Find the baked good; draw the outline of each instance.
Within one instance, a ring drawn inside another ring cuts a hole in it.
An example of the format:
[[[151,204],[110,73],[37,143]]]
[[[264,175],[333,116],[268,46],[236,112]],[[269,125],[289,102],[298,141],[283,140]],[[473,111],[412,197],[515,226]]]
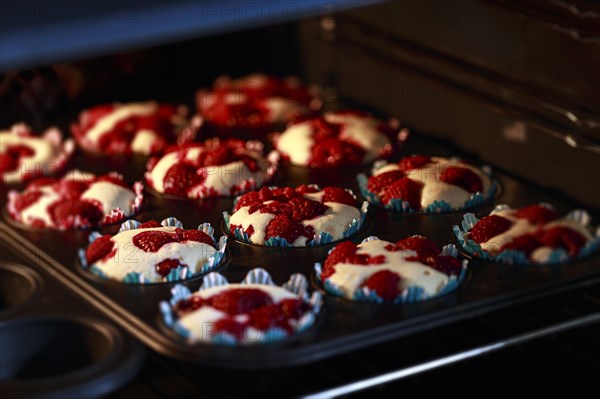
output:
[[[179,285],[172,290],[173,294],[170,303],[166,302],[161,303],[161,310],[166,324],[176,332],[192,342],[199,342],[243,345],[270,342],[286,338],[305,330],[313,324],[321,304],[321,295],[316,291],[309,300],[307,293],[308,283],[303,275],[293,275],[287,283],[280,287],[273,284],[271,277],[264,269],[252,269],[241,284],[230,284],[221,274],[213,273],[206,276],[200,289],[192,294],[187,287]]]
[[[37,177],[56,174],[62,171],[74,150],[74,142],[70,140],[63,141],[60,131],[55,128],[50,128],[41,136],[36,136],[28,126],[22,123],[13,125],[10,130],[0,131],[0,182],[12,184],[31,180]]]
[[[429,213],[444,212],[469,208],[479,204],[492,197],[496,190],[497,183],[490,178],[491,172],[487,170],[482,170],[459,159],[452,158],[432,157],[420,155],[414,155],[403,158],[396,163],[376,162],[371,175],[368,179],[363,175],[358,175],[358,181],[361,192],[370,202],[395,211],[413,211]]]
[[[360,228],[366,207],[359,211],[356,198],[350,190],[337,187],[326,187],[322,189],[314,185],[303,185],[295,188],[288,187],[274,188],[264,187],[260,190],[247,193],[238,198],[231,216],[225,214],[225,220],[229,229],[238,239],[259,245],[274,246],[309,246],[323,244],[342,239],[356,232]]]
[[[487,259],[507,263],[525,264],[530,263],[559,263],[585,256],[597,248],[600,243],[599,235],[594,236],[588,226],[590,218],[585,211],[578,210],[561,217],[551,205],[542,203],[514,209],[504,205],[497,206],[488,216],[478,219],[472,214],[465,215],[461,230],[458,226],[454,227],[455,234],[466,251],[473,255]]]
[[[40,178],[33,181],[21,192],[13,191],[9,192],[7,208],[10,216],[19,223],[38,228],[54,229],[93,228],[117,222],[133,215],[138,212],[142,205],[143,199],[143,186],[139,181],[132,186],[124,182],[122,176],[114,172],[106,175],[99,176],[74,170],[68,173],[60,179],[48,178]]]
[[[466,268],[466,262],[462,263],[456,258],[457,252],[453,246],[446,246],[442,252],[432,241],[416,235],[393,243],[371,237],[358,244],[348,241],[341,242],[330,252],[323,265],[317,264],[316,269],[317,275],[327,291],[334,295],[358,301],[393,302],[409,302],[427,299],[446,293],[457,287],[464,277]]]
[[[186,126],[187,122],[185,116],[187,112],[185,107],[179,107],[169,104],[162,104],[152,101],[136,103],[119,103],[98,105],[87,109],[80,113],[78,122],[71,125],[72,132],[79,146],[90,153],[106,155],[128,155],[135,154],[148,155],[160,153],[177,141],[179,132]]]
[[[202,89],[197,92],[196,101],[198,112],[205,122],[220,128],[267,130],[285,123],[299,115],[303,115],[320,106],[320,102],[298,79],[290,77],[282,79],[262,74],[254,74],[233,80],[225,75],[215,81],[211,90]]]
[[[371,162],[377,158],[389,156],[393,151],[393,142],[398,134],[398,128],[374,118],[369,114],[361,111],[339,111],[326,113],[320,116],[301,118],[288,124],[287,128],[276,138],[276,148],[284,160],[288,160],[291,164],[315,168],[350,166],[362,165]]]
[[[222,259],[226,241],[224,237],[218,243],[213,236],[214,230],[209,224],[202,224],[196,229],[183,229],[181,222],[174,218],[168,218],[161,222],[151,221],[142,223],[131,220],[124,223],[118,233],[114,236],[95,233],[90,237],[90,245],[80,252],[80,259],[84,267],[100,277],[123,282],[140,284],[183,280],[206,272],[217,266]]]
[[[146,174],[146,180],[149,186],[158,192],[192,199],[220,196],[234,196],[250,190],[259,188],[272,177],[276,170],[275,165],[268,162],[263,156],[261,143],[256,141],[245,142],[241,140],[232,139],[220,140],[216,138],[200,143],[187,144],[171,148],[163,157],[149,164],[149,170]]]

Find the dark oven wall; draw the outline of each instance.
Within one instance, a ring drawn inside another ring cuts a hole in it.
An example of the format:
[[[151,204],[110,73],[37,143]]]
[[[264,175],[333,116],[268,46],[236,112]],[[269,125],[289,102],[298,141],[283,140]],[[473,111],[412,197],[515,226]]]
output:
[[[450,141],[495,166],[551,189],[560,191],[588,207],[598,209],[600,202],[600,53],[600,13],[590,10],[579,10],[575,7],[550,9],[555,2],[524,1],[518,7],[502,1],[399,1],[343,12],[330,19],[308,20],[301,23],[300,34],[307,79],[336,87],[338,96],[343,100],[368,106],[386,115],[393,115],[421,133]]]

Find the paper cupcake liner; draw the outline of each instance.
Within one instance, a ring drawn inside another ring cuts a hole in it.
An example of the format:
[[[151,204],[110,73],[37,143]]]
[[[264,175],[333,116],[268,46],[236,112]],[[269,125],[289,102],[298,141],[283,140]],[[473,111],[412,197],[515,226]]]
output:
[[[204,232],[212,238],[216,245],[217,251],[209,256],[207,261],[202,265],[199,272],[194,273],[186,267],[179,267],[172,269],[168,275],[164,277],[162,282],[173,282],[185,280],[205,274],[214,269],[221,263],[224,257],[227,243],[227,237],[223,236],[217,241],[214,236],[214,228],[208,223],[202,223],[197,229]],[[92,264],[88,264],[86,254],[86,248],[81,248],[78,252],[79,262],[83,268],[104,280],[109,280],[118,281],[109,277],[99,268]],[[128,284],[153,284],[161,282],[152,282],[147,279],[141,274],[136,272],[132,272],[127,274],[121,282]],[[135,220],[128,220],[121,225],[118,233],[129,230],[138,228],[142,224]],[[170,226],[183,228],[182,222],[172,216],[161,221],[162,226]],[[90,244],[103,235],[97,232],[92,232],[87,239]]]
[[[427,294],[423,288],[419,286],[411,286],[404,289],[397,298],[392,301],[386,301],[375,292],[367,287],[360,287],[354,292],[351,301],[366,302],[400,304],[412,303],[432,299],[446,294],[454,290],[463,283],[466,277],[468,265],[468,260],[463,260],[460,275],[451,275],[446,285],[437,293],[433,295]],[[347,299],[341,288],[333,283],[327,278],[324,282],[321,278],[322,268],[322,263],[318,262],[314,264],[314,271],[317,280],[329,294]],[[454,244],[448,244],[442,248],[441,255],[446,255],[458,258],[458,252]],[[380,239],[375,236],[371,236],[364,239],[361,243]]]
[[[464,251],[470,255],[484,260],[503,264],[526,265],[534,265],[555,264],[566,263],[589,256],[600,247],[600,226],[596,228],[593,239],[588,242],[579,252],[576,256],[572,257],[562,248],[552,250],[545,262],[532,262],[524,252],[516,250],[505,250],[495,256],[483,250],[481,245],[467,238],[467,234],[479,220],[473,213],[466,213],[464,216],[460,226],[456,225],[453,226],[453,231],[459,243]],[[580,209],[571,211],[564,217],[585,227],[589,225],[591,219],[587,211]],[[508,205],[502,204],[495,207],[490,215],[503,210],[509,209]]]
[[[491,182],[490,187],[486,193],[477,193],[471,194],[470,198],[460,207],[453,207],[444,200],[437,200],[430,204],[426,208],[419,210],[412,209],[409,202],[399,199],[392,199],[387,204],[383,204],[380,200],[378,195],[368,190],[368,177],[363,173],[358,174],[356,179],[361,193],[368,202],[382,208],[395,212],[432,214],[454,212],[469,209],[478,206],[494,197],[498,188],[498,184],[497,180],[493,179],[491,168],[485,166],[481,168]],[[378,161],[374,165],[373,172],[388,163],[385,161]]]
[[[315,234],[313,239],[307,242],[305,246],[294,246],[285,239],[280,237],[272,237],[265,241],[263,246],[274,247],[293,247],[297,248],[318,246],[328,244],[336,241],[332,235],[326,232]],[[363,225],[368,209],[368,204],[365,200],[362,204],[359,210],[360,212],[360,217],[351,221],[343,233],[343,237],[337,240],[337,241],[345,239],[357,233]],[[230,227],[230,221],[231,215],[226,211],[223,212],[223,217],[227,230],[233,234],[237,240],[248,243],[254,244],[251,240],[249,235],[240,228],[237,228],[232,231]],[[238,196],[234,201],[234,208],[239,198]]]
[[[289,337],[304,331],[313,325],[322,306],[322,295],[315,291],[309,298],[308,289],[308,280],[301,274],[292,274],[286,283],[282,285],[283,288],[297,295],[305,302],[311,305],[311,310],[305,313],[297,322],[295,332],[290,335],[284,330],[280,328],[272,328],[261,332],[260,337],[249,343],[241,342],[231,334],[220,332],[212,335],[208,341],[202,341],[194,340],[189,330],[179,323],[174,307],[179,301],[187,299],[193,295],[187,286],[176,284],[171,291],[172,295],[169,301],[162,301],[159,306],[165,325],[190,343],[204,342],[212,344],[223,344],[232,346],[275,342]],[[258,284],[275,286],[270,274],[262,268],[255,268],[248,272],[241,284]],[[204,277],[203,282],[198,292],[212,287],[228,285],[228,281],[221,273],[213,272]]]
[[[83,229],[100,228],[104,226],[114,224],[130,217],[133,217],[139,213],[143,206],[144,202],[144,187],[142,183],[138,181],[133,184],[133,190],[135,194],[134,200],[131,207],[131,213],[125,216],[125,212],[119,208],[114,209],[105,214],[101,221],[96,225],[92,225],[85,219],[78,217],[73,218],[73,225],[68,227],[64,226],[49,226],[44,228],[51,230],[62,230]],[[7,211],[13,220],[26,226],[32,226],[23,220],[21,213],[16,208],[16,202],[20,194],[17,190],[11,190],[8,194]],[[121,178],[120,174],[113,172],[108,174],[113,177]]]

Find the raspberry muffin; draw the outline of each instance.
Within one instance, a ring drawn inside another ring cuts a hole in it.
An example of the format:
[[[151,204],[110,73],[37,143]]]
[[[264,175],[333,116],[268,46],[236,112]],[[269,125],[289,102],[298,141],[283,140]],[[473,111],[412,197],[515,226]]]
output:
[[[402,158],[398,163],[377,162],[369,178],[362,174],[357,178],[361,192],[369,202],[395,211],[433,213],[460,210],[475,206],[492,197],[496,190],[497,183],[490,178],[491,173],[487,168],[483,170],[473,166],[461,160],[417,155]]]
[[[359,210],[356,198],[351,191],[337,187],[326,187],[322,189],[314,185],[304,185],[296,188],[287,187],[279,188],[270,188],[264,187],[259,191],[250,192],[239,197],[235,205],[232,216],[224,212],[225,221],[229,230],[240,240],[260,245],[273,246],[291,246],[298,247],[324,244],[345,238],[358,231],[362,223],[366,209],[366,202]]]
[[[65,166],[74,150],[74,143],[71,139],[63,142],[59,129],[53,128],[46,131],[43,136],[36,136],[26,124],[16,124],[6,131],[0,131],[0,184],[4,182],[10,184],[31,180],[37,177],[59,173]]]
[[[317,116],[299,119],[289,124],[286,130],[281,133],[276,139],[276,148],[284,160],[296,165],[314,168],[353,166],[363,165],[381,157],[389,156],[393,150],[393,144],[399,134],[398,128],[373,118],[370,114],[359,111],[339,111]]]
[[[61,179],[47,178],[41,178],[33,181],[21,192],[14,191],[9,192],[7,208],[9,214],[15,221],[31,227],[61,230],[83,228],[95,228],[120,221],[137,213],[143,204],[143,185],[137,181],[132,187],[124,182],[122,176],[114,172],[106,175],[97,176],[75,170],[70,172]]]
[[[215,268],[222,260],[226,244],[226,236],[217,242],[213,236],[214,230],[209,224],[202,224],[196,229],[183,229],[181,222],[174,218],[168,218],[159,223],[153,220],[143,223],[131,220],[124,223],[118,233],[113,236],[94,233],[90,236],[90,246],[80,251],[80,259],[84,268],[103,278],[128,283],[140,284],[176,281],[190,278]]]
[[[288,78],[282,79],[261,74],[253,74],[233,81],[230,77],[221,77],[214,82],[212,90],[201,89],[197,94],[196,99],[198,112],[205,122],[222,129],[246,129],[263,131],[266,133],[278,126],[286,123],[297,116],[306,114],[312,110],[320,107],[320,103],[297,78]]]
[[[526,264],[531,263],[559,263],[585,256],[594,251],[600,244],[600,231],[593,235],[588,226],[590,218],[586,211],[576,210],[562,218],[549,204],[537,204],[514,210],[506,205],[499,205],[488,215],[479,220],[472,214],[465,215],[461,230],[458,226],[454,226],[454,231],[459,241],[466,251],[475,256],[506,263]]]
[[[179,133],[187,123],[185,117],[187,112],[184,107],[179,107],[168,104],[161,104],[151,101],[138,103],[123,103],[108,104],[95,106],[83,111],[79,116],[79,120],[71,126],[73,134],[80,147],[91,153],[113,156],[114,155],[128,155],[135,154],[148,155],[160,153],[177,141]]]
[[[150,161],[146,179],[148,185],[158,192],[182,197],[195,199],[220,196],[234,196],[260,187],[267,181],[271,179],[276,170],[275,165],[270,163],[263,157],[262,144],[256,141],[245,142],[241,140],[231,139],[221,140],[214,138],[200,144],[188,144],[171,148],[161,159]]]
[[[307,293],[308,284],[304,276],[297,274],[292,276],[288,282],[281,287],[274,285],[270,276],[264,269],[251,270],[241,284],[229,284],[223,276],[217,273],[212,273],[205,277],[201,289],[192,294],[186,286],[178,285],[173,290],[173,296],[170,302],[161,302],[161,308],[165,324],[192,343],[199,342],[238,345],[247,345],[270,342],[286,338],[303,331],[313,324],[321,304],[321,295],[315,291],[309,301]]]
[[[358,245],[348,241],[342,242],[331,251],[323,265],[316,264],[315,269],[318,277],[328,293],[357,301],[390,302],[394,303],[411,302],[427,299],[444,294],[457,287],[464,278],[466,267],[466,260],[462,263],[456,259],[456,249],[451,244],[442,251],[431,241],[421,236],[414,236],[392,243],[373,237],[368,238]]]

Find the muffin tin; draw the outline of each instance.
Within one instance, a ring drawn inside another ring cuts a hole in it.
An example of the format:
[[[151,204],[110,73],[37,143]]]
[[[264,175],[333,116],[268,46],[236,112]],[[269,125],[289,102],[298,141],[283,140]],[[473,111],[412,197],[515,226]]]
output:
[[[120,386],[134,376],[141,366],[144,358],[143,348],[135,339],[106,321],[101,314],[74,292],[66,289],[64,285],[51,272],[11,252],[4,246],[5,235],[3,230],[0,251],[0,337],[0,389],[5,397],[25,397],[48,398],[73,397],[100,397]]]
[[[234,347],[200,344],[190,345],[167,329],[160,318],[159,303],[172,297],[170,291],[174,284],[164,283],[139,286],[99,280],[82,268],[77,259],[77,250],[87,245],[88,231],[55,232],[30,230],[6,223],[7,214],[3,212],[2,230],[6,241],[21,252],[36,267],[59,276],[64,286],[75,289],[83,302],[87,302],[152,349],[167,356],[212,367],[265,369],[311,362],[468,318],[495,309],[600,279],[600,254],[565,265],[523,267],[499,265],[472,259],[465,282],[454,291],[434,299],[411,304],[385,305],[358,303],[328,295],[324,296],[323,308],[312,328],[286,341],[251,347]],[[276,284],[283,284],[292,273],[302,273],[311,281],[312,289],[321,290],[313,271],[314,263],[323,261],[334,244],[305,248],[288,248],[266,247],[238,242],[230,235],[224,262],[216,269],[230,281],[240,281],[250,269],[260,267],[266,269],[272,276]],[[416,234],[424,235],[440,246],[453,242],[452,226],[461,222],[464,211],[434,215],[393,213],[371,205],[363,227],[351,239],[356,242],[373,235],[385,240],[394,241]],[[147,191],[145,209],[134,218],[140,221],[161,220],[172,215],[188,226],[208,222],[214,225],[218,236],[224,229],[222,211],[231,211],[233,198],[211,198],[197,201],[171,198]],[[472,210],[477,216],[486,215],[498,202],[521,206],[542,201],[554,204],[561,213],[577,206],[496,171],[501,188],[494,199]],[[337,170],[311,170],[293,166],[283,166],[271,184],[291,186],[312,183],[322,186],[336,185],[353,189],[357,194],[356,174],[369,171],[370,166]],[[449,153],[448,147],[432,143],[414,134],[400,154],[420,153],[433,155],[469,157],[459,153]],[[145,160],[136,158],[129,162],[124,162],[116,169],[130,181],[140,178]],[[110,166],[80,155],[73,166],[94,172],[109,171]],[[202,276],[183,282],[192,291],[197,290],[202,281]],[[99,232],[115,234],[119,225],[103,227]],[[50,303],[41,313],[57,311]]]

